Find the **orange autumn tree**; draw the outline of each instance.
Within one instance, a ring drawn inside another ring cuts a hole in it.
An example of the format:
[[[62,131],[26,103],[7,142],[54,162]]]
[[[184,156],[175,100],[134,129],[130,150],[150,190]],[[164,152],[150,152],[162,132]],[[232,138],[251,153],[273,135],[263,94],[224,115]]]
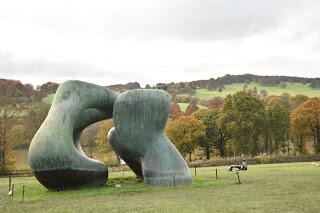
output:
[[[166,133],[171,142],[176,146],[180,153],[184,156],[189,153],[189,160],[191,163],[191,157],[192,153],[194,150],[198,145],[200,141],[204,139],[205,135],[205,125],[200,121],[193,116],[182,116],[175,120],[170,120],[167,124],[166,129]]]
[[[183,115],[183,114],[179,105],[177,102],[175,102],[171,104],[171,110],[170,108],[169,118],[173,120],[174,120],[178,118],[182,115]]]
[[[222,98],[218,96],[216,97],[215,97],[209,100],[208,103],[208,109],[218,109],[222,108],[224,102],[223,98]]]
[[[309,136],[313,137],[314,141],[314,146],[317,153],[320,153],[320,98],[313,98],[308,100],[302,104],[293,111],[291,115],[291,129],[292,133],[296,138],[297,143],[299,152],[302,152],[305,140]]]
[[[97,144],[97,148],[99,152],[107,153],[111,151],[112,151],[112,149],[110,145],[107,141],[107,139],[108,133],[113,126],[113,120],[111,119],[107,119],[109,120],[106,120],[99,122],[99,130],[98,130],[96,139],[95,143]]]
[[[185,116],[186,115],[188,116],[191,115],[199,109],[199,108],[196,103],[190,103],[187,108],[185,112]]]

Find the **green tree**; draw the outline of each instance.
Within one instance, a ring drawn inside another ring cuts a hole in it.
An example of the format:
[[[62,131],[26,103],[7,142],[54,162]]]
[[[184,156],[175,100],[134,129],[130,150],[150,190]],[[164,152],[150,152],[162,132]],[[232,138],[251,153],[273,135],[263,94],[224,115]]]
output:
[[[263,125],[265,110],[264,106],[261,100],[245,92],[241,91],[232,95],[228,95],[225,100],[223,107],[221,111],[220,122],[221,126],[225,128],[230,135],[231,139],[235,142],[235,148],[239,154],[246,154],[256,155],[259,151],[258,139],[262,129]]]
[[[219,151],[221,157],[225,157],[225,149],[226,143],[228,138],[227,137],[226,131],[219,125],[219,120],[220,110],[215,110],[201,109],[194,113],[194,116],[199,120],[201,120],[206,127],[205,131],[206,135],[204,139],[200,141],[200,146],[204,148],[206,154],[206,158],[208,159],[210,158],[210,154],[213,148],[217,148]]]
[[[189,153],[189,159],[191,163],[191,157],[192,153],[199,143],[200,141],[204,139],[205,135],[205,125],[200,121],[193,116],[182,116],[178,118],[178,119],[170,121],[167,123],[166,130],[167,135],[183,156],[184,156]]]
[[[277,100],[272,100],[274,101],[270,101],[266,107],[266,114],[267,118],[265,122],[268,122],[268,127],[271,129],[267,130],[271,135],[270,139],[274,141],[273,145],[273,149],[277,154],[278,152],[280,147],[282,148],[285,153],[286,144],[285,142],[287,138],[290,128],[290,115],[289,111],[286,106],[284,106],[281,102]]]
[[[266,154],[268,154],[272,153],[272,138],[271,133],[272,135],[271,129],[271,125],[269,119],[269,117],[267,113],[265,113],[264,118],[263,124],[262,127],[262,134],[261,134],[263,142],[264,150]]]
[[[204,150],[206,154],[206,159],[210,159],[210,154],[215,145],[216,145],[218,136],[217,125],[217,111],[214,111],[205,109],[201,109],[194,113],[195,118],[196,118],[201,121],[205,126],[205,137],[199,143],[199,144]]]

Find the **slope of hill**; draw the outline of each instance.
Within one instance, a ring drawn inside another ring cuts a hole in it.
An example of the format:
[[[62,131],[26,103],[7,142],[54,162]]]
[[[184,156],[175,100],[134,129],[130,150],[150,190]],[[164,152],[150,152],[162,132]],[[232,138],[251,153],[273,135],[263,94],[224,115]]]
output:
[[[217,96],[224,97],[229,94],[232,94],[238,91],[240,91],[244,89],[245,85],[247,85],[247,89],[252,89],[256,87],[259,93],[262,89],[263,90],[267,91],[268,95],[275,95],[279,96],[283,93],[287,93],[291,95],[292,96],[301,94],[310,97],[320,97],[320,90],[318,89],[313,89],[309,87],[309,84],[297,83],[286,83],[286,88],[284,88],[280,86],[262,86],[257,83],[251,83],[247,84],[243,83],[232,83],[234,84],[229,84],[225,85],[225,89],[220,92],[216,90],[198,89],[196,90],[195,95],[202,99],[208,100],[212,98]],[[187,94],[178,94],[181,96],[186,95],[187,97]]]
[[[182,112],[185,112],[189,104],[190,103],[178,103]],[[197,105],[200,109],[207,108],[207,107],[201,105]]]

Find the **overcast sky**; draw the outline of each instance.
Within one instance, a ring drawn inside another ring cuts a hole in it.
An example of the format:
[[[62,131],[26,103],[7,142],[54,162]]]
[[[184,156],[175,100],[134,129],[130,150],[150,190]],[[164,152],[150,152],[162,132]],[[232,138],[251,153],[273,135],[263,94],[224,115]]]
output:
[[[138,81],[143,85],[147,83],[152,84],[159,82],[175,82],[214,78],[228,74],[240,74],[249,73],[261,75],[279,75],[320,77],[320,1],[316,0],[169,0],[100,0],[54,0],[50,1],[40,0],[17,1],[13,0],[0,0],[0,77],[20,80],[24,83],[40,84],[49,81],[61,82],[70,79],[77,79],[104,85]]]

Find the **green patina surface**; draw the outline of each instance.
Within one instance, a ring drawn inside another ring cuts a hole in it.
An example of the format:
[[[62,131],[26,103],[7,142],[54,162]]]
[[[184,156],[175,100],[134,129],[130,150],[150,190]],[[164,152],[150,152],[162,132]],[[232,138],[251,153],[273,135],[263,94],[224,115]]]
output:
[[[113,117],[115,128],[110,131],[109,136],[109,141],[113,148],[127,163],[137,176],[143,177],[145,183],[156,185],[173,185],[173,176],[178,178],[176,183],[187,183],[191,181],[191,177],[186,162],[165,134],[164,130],[169,113],[171,98],[167,92],[160,90],[133,90],[120,94],[115,101]]]
[[[113,105],[116,98],[117,94],[100,86],[79,81],[68,81],[60,85],[54,98],[51,108],[47,117],[33,139],[29,148],[28,159],[29,164],[32,170],[40,182],[50,189],[56,189],[81,186],[98,181],[94,179],[104,179],[97,182],[101,183],[105,182],[106,166],[101,162],[88,158],[84,153],[79,142],[79,138],[83,129],[93,123],[112,117]],[[79,176],[83,175],[83,181]],[[67,173],[69,176],[64,177]]]

